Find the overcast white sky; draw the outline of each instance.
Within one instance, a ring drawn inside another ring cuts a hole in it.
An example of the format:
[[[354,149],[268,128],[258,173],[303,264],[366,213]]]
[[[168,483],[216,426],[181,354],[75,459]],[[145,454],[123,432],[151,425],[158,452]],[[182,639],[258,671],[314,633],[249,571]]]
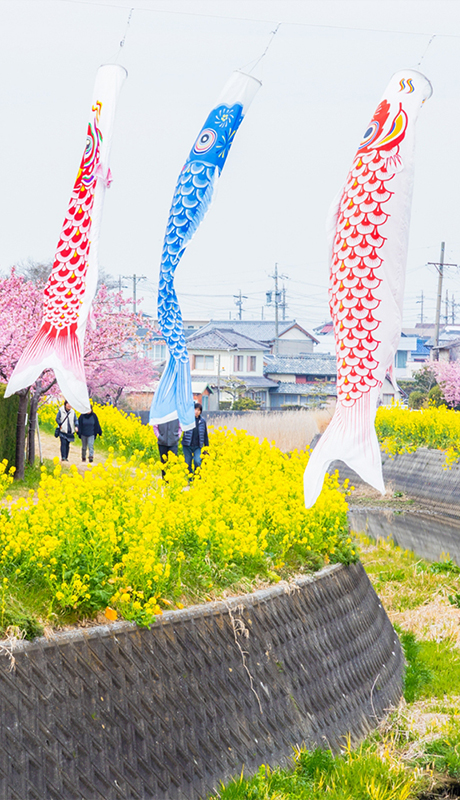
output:
[[[202,319],[235,316],[234,295],[241,290],[246,297],[243,318],[260,318],[275,261],[287,276],[288,314],[310,328],[328,318],[327,295],[328,269],[325,224],[328,207],[344,179],[364,130],[393,72],[406,67],[420,68],[432,82],[434,93],[421,112],[417,126],[416,173],[406,287],[405,325],[420,319],[420,294],[423,289],[425,318],[434,320],[437,274],[426,262],[439,260],[440,240],[446,240],[446,261],[460,263],[460,3],[456,0],[139,0],[138,4],[121,0],[0,0],[1,125],[0,271],[25,259],[52,259],[83,149],[92,90],[98,65],[118,59],[130,73],[121,93],[114,133],[111,166],[115,181],[107,194],[100,240],[100,266],[115,276],[137,273],[149,278],[138,289],[144,311],[155,314],[157,277],[165,225],[177,176],[206,117],[231,72],[261,55],[277,22],[282,22],[267,54],[253,73],[264,82],[237,135],[221,178],[215,203],[178,267],[176,283],[184,317]],[[460,321],[460,269],[448,269],[445,286],[459,303],[456,320]],[[124,46],[119,55],[119,43],[125,33],[130,8],[134,7]],[[273,316],[273,310],[264,308],[265,319]]]

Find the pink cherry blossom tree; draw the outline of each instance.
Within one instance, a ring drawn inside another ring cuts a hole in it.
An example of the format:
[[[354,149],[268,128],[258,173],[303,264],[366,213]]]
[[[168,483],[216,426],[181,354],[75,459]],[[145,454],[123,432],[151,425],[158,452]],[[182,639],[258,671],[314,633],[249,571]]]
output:
[[[446,401],[450,406],[455,407],[460,405],[460,362],[455,361],[453,362],[434,362],[433,366],[435,371],[438,382],[441,388]]]
[[[152,382],[157,376],[152,363],[141,356],[138,332],[140,326],[145,330],[147,338],[154,329],[149,320],[132,311],[131,302],[120,295],[109,292],[105,286],[101,286],[93,304],[92,317],[86,333],[84,351],[85,368],[90,395],[99,401],[117,404],[125,387],[139,388]],[[6,383],[27,343],[37,330],[41,322],[43,298],[43,281],[30,281],[19,275],[13,267],[9,276],[0,279],[0,381]],[[28,460],[33,464],[35,457],[35,432],[37,409],[41,399],[52,392],[58,396],[59,392],[53,372],[47,369],[31,388],[29,416],[28,447]],[[16,463],[16,478],[22,478],[24,473],[25,432],[29,389],[19,392],[20,399],[17,428]]]

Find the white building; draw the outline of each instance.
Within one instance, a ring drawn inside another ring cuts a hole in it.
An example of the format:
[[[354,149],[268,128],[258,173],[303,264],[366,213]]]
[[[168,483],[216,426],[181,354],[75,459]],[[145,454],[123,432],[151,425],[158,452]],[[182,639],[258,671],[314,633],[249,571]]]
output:
[[[263,375],[265,344],[228,328],[224,329],[206,326],[188,339],[187,346],[190,358],[192,385],[193,392],[196,397],[200,395],[204,410],[217,410],[221,401],[231,400],[231,396],[225,390],[226,381],[235,378],[242,381],[248,389],[243,393],[259,403],[262,408],[269,408],[268,389],[277,385]],[[212,389],[212,394],[203,394],[207,387]]]

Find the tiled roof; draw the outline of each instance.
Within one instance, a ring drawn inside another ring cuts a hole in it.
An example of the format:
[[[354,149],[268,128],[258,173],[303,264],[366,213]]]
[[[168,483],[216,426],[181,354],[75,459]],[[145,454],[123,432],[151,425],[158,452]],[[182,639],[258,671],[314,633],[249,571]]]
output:
[[[202,330],[188,338],[187,342],[187,346],[189,350],[254,350],[262,351],[266,349],[264,345],[258,340],[253,339],[236,331],[231,328],[225,329],[216,328],[211,330]]]
[[[415,351],[411,351],[411,357],[418,356],[424,356],[429,357],[430,353],[430,349],[426,346],[423,340],[417,337],[417,347]]]
[[[450,334],[449,336],[445,335],[440,336],[439,344],[438,347],[444,349],[449,349],[452,347],[458,347],[460,343],[460,337],[456,334]],[[434,347],[434,337],[433,339],[429,339],[425,345]]]
[[[336,357],[328,354],[312,354],[298,357],[284,356],[267,356],[264,370],[265,374],[279,374],[316,375],[320,376],[331,375],[336,375]]]
[[[312,396],[321,395],[336,396],[337,392],[337,388],[335,384],[329,383],[307,384],[287,383],[281,382],[276,389],[273,389],[269,394],[289,394],[305,396]]]
[[[275,321],[269,320],[212,320],[206,325],[200,329],[199,334],[215,329],[222,330],[232,330],[268,345],[274,341],[276,333],[275,326]],[[315,342],[318,341],[313,334],[306,330],[294,320],[283,320],[279,321],[278,334],[280,336],[287,332],[291,327],[296,326],[305,332],[307,336]]]
[[[270,379],[264,376],[253,376],[244,374],[236,376],[235,375],[227,376],[221,376],[220,385],[222,390],[224,390],[224,385],[227,378],[239,378],[249,388],[270,388],[278,386],[278,382]],[[217,386],[217,375],[210,374],[206,375],[202,374],[198,375],[192,374],[192,382],[197,382],[206,381],[210,386],[215,387]]]

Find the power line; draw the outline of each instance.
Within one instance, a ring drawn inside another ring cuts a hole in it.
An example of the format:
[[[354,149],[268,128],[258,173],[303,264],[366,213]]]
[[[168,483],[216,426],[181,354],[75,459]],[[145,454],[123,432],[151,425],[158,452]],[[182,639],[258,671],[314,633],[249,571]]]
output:
[[[285,20],[278,21],[259,17],[245,17],[228,15],[166,9],[157,9],[140,5],[98,2],[97,0],[54,0],[54,2],[122,9],[127,9],[131,8],[136,11],[144,11],[152,13],[179,16],[191,16],[191,17],[262,23],[269,25],[276,24],[286,26],[310,28],[314,29],[355,31],[367,33],[394,34],[411,36],[430,37],[427,49],[434,37],[452,38],[456,39],[460,38],[460,34],[444,33],[437,33],[422,31],[414,31],[353,26],[349,25],[336,25]],[[426,52],[422,56],[422,60]]]

